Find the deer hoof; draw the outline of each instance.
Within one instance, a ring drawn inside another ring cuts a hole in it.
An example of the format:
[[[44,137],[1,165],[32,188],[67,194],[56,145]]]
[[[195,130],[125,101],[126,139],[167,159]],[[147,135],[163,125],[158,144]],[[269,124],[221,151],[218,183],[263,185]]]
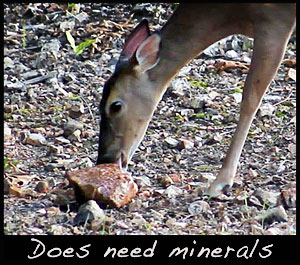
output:
[[[217,182],[213,182],[210,186],[207,191],[207,195],[209,195],[211,197],[217,197],[222,194],[228,192],[232,186],[232,184],[231,183],[223,182],[219,183]]]

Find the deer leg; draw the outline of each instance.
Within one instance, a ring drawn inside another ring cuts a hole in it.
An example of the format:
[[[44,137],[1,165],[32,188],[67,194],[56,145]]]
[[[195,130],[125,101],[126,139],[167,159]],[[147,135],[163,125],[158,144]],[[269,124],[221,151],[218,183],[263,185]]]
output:
[[[238,163],[248,132],[254,117],[260,105],[263,96],[266,90],[277,71],[285,51],[286,45],[291,33],[291,28],[284,29],[282,24],[277,27],[272,27],[268,24],[261,24],[256,28],[254,28],[254,47],[253,56],[249,72],[245,84],[243,92],[243,99],[240,108],[240,116],[238,124],[222,167],[216,179],[210,186],[207,193],[214,198],[223,192],[223,191],[232,186]],[[282,29],[282,31],[278,33],[278,29]]]

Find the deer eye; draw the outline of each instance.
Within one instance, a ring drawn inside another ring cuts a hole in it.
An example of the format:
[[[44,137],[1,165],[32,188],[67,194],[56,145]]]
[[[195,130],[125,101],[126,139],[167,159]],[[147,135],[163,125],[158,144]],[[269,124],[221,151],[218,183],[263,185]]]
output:
[[[111,114],[116,114],[120,112],[122,108],[122,102],[118,101],[114,101],[116,102],[113,102],[110,106],[109,110]]]

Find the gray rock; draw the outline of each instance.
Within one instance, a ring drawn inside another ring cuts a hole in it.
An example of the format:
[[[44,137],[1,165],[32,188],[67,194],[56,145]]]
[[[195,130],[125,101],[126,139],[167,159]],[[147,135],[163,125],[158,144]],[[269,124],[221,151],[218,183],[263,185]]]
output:
[[[79,122],[73,119],[69,118],[67,122],[68,123],[65,123],[63,128],[64,130],[64,136],[67,137],[73,134],[73,132],[77,130],[78,128],[79,130],[83,129],[83,125]]]
[[[280,206],[273,208],[256,217],[257,220],[261,222],[261,220],[264,224],[271,224],[276,221],[279,222],[287,222],[288,220],[288,216],[284,208],[280,204]]]
[[[164,142],[170,146],[172,147],[176,147],[178,145],[179,141],[171,137],[167,137]]]
[[[280,194],[281,193],[277,193],[266,191],[260,188],[258,188],[252,195],[256,197],[260,202],[263,206],[265,204],[270,207],[275,207],[277,205],[277,201]]]
[[[36,145],[43,145],[47,144],[47,142],[44,136],[40,134],[36,133],[31,133],[23,135],[25,136],[24,142],[29,144]]]
[[[91,221],[96,219],[100,219],[104,220],[105,216],[104,210],[102,210],[96,202],[97,201],[91,200],[90,200],[84,204],[81,205],[77,214],[74,219],[74,225],[78,225],[82,223],[91,222]]]
[[[70,117],[75,119],[80,117],[83,113],[84,115],[84,108],[83,104],[79,103],[80,104],[76,104],[72,105],[71,110],[70,108],[69,113]]]
[[[210,208],[209,204],[205,201],[199,200],[193,202],[188,206],[188,210],[191,215],[198,215],[209,210]]]

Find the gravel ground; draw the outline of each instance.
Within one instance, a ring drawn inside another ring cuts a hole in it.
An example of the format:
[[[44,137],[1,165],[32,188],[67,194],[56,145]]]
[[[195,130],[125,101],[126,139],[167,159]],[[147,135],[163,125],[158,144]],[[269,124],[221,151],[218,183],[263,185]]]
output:
[[[157,109],[144,139],[129,165],[129,169],[139,187],[139,192],[132,202],[118,209],[103,209],[103,217],[81,223],[73,223],[78,211],[73,192],[65,176],[67,170],[94,166],[97,156],[99,125],[99,105],[104,83],[112,73],[126,36],[143,17],[148,17],[152,31],[161,28],[175,8],[174,4],[94,4],[68,6],[61,4],[4,4],[4,233],[13,235],[62,234],[110,234],[114,235],[133,234],[151,235],[172,234],[234,234],[277,235],[296,234],[296,207],[295,190],[296,168],[296,83],[295,78],[296,38],[295,33],[291,38],[285,56],[286,62],[282,64],[265,97],[251,128],[241,156],[233,188],[227,194],[213,200],[202,193],[214,178],[220,168],[237,122],[242,89],[246,76],[244,72],[251,57],[253,41],[242,36],[230,37],[207,50],[181,70],[168,89]],[[246,67],[220,70],[217,63],[229,61],[240,62]],[[75,42],[76,48],[71,47],[72,40],[66,38],[68,29]]]

